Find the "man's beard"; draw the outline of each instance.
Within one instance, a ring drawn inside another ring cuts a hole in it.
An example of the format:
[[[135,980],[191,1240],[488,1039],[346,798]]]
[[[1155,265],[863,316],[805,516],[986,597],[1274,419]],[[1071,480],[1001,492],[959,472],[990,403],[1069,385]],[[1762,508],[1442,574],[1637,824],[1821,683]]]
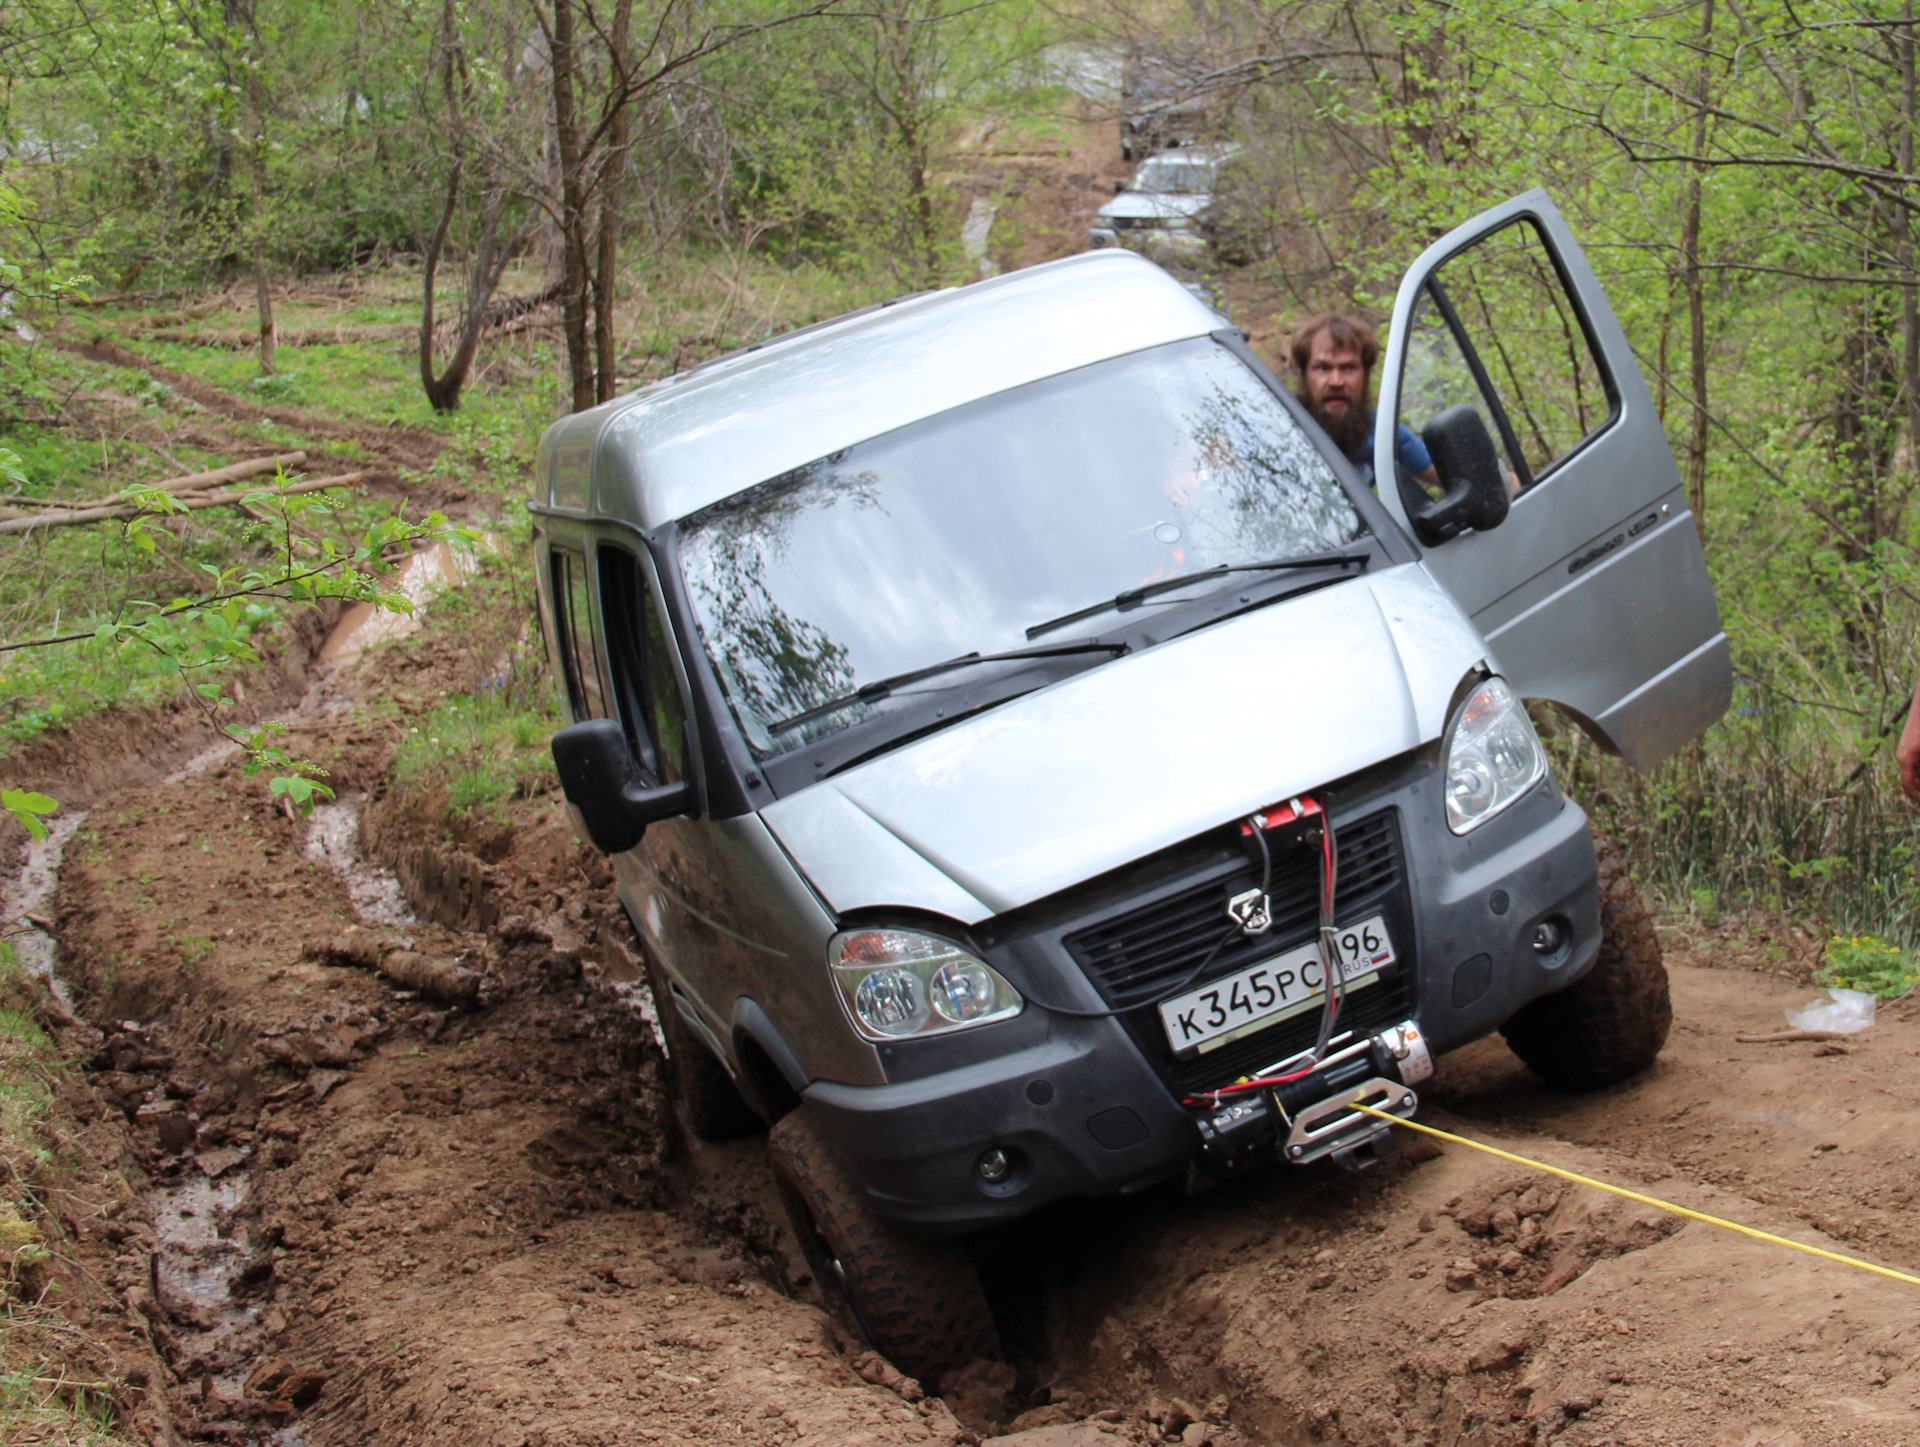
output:
[[[1320,424],[1343,455],[1351,455],[1366,444],[1371,434],[1371,420],[1365,406],[1350,404],[1337,411],[1325,410],[1302,396],[1300,400],[1314,420]]]

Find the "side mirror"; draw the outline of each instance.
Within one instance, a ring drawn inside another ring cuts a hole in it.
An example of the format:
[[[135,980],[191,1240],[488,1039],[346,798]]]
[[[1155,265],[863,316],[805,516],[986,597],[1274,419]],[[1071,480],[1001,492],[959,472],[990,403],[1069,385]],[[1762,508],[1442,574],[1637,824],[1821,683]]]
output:
[[[603,719],[575,724],[555,734],[550,747],[566,798],[577,809],[593,847],[611,855],[631,850],[639,843],[648,824],[688,813],[695,807],[695,793],[687,781],[649,787],[643,781],[619,722]]]
[[[1482,532],[1497,526],[1507,518],[1511,500],[1506,471],[1497,448],[1479,412],[1469,405],[1456,405],[1437,414],[1421,432],[1444,491],[1439,499],[1420,498],[1408,512],[1423,543],[1434,544],[1470,528]]]
[[[1123,180],[1116,180],[1113,184],[1113,188],[1115,195],[1120,194],[1125,192],[1127,188],[1127,183]]]

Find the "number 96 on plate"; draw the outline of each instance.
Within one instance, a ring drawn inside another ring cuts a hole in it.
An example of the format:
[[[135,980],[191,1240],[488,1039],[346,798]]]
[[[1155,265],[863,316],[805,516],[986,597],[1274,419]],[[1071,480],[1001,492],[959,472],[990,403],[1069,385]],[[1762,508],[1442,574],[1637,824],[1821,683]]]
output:
[[[1310,942],[1189,991],[1158,1007],[1169,1042],[1179,1056],[1199,1055],[1319,1005],[1325,990],[1318,945]],[[1341,974],[1349,992],[1375,984],[1381,971],[1397,960],[1383,917],[1377,915],[1339,929],[1337,936]]]

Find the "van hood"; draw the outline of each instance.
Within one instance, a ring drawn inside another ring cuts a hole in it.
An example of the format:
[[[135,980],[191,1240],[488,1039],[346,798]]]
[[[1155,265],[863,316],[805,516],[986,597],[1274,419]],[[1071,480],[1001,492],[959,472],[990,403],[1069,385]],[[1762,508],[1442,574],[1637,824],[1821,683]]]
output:
[[[1470,620],[1419,564],[1407,564],[1280,603],[1079,674],[888,753],[765,808],[765,823],[834,912],[903,906],[973,923],[1057,893],[1147,854],[1439,738],[1455,687],[1488,653]]]

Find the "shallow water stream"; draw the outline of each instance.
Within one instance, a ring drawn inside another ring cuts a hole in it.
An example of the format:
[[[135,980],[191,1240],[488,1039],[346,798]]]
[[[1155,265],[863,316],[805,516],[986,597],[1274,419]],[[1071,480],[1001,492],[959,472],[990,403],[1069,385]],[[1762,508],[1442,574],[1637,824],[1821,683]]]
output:
[[[224,1396],[239,1397],[259,1346],[261,1326],[259,1308],[237,1302],[231,1290],[254,1251],[239,1217],[252,1185],[246,1167],[251,1150],[244,1148],[186,1151],[145,1194],[155,1228],[154,1284],[160,1301],[176,1316],[195,1356],[224,1368],[213,1373],[214,1388]],[[346,713],[347,702],[329,695],[335,669],[375,644],[413,631],[424,604],[472,575],[473,555],[440,545],[401,563],[397,589],[416,607],[413,614],[383,612],[363,603],[347,610],[320,651],[321,667],[313,685],[290,717]],[[89,815],[77,809],[51,819],[48,838],[29,843],[19,870],[0,884],[0,919],[20,961],[71,1011],[75,998],[62,974],[50,915],[64,850]],[[354,791],[314,807],[302,830],[302,853],[338,873],[355,911],[365,923],[390,930],[416,923],[393,873],[365,858],[359,844],[366,795]],[[221,739],[162,778],[172,784],[203,773],[238,753],[236,744]],[[292,1447],[303,1435],[297,1424],[263,1440],[279,1447]],[[149,1094],[156,1103],[167,1093],[163,1083]],[[127,1022],[127,1030],[140,1033],[139,1022]]]

